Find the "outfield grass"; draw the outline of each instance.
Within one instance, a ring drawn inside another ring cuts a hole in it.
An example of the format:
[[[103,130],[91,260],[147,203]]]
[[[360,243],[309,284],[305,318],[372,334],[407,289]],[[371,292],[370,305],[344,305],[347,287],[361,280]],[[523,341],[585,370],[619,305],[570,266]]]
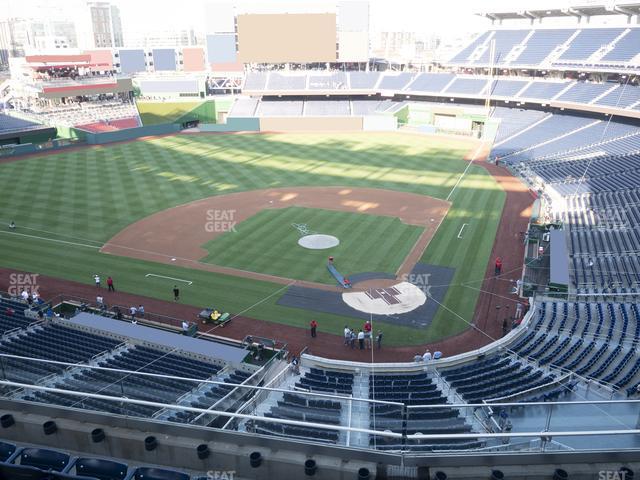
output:
[[[423,231],[421,227],[404,224],[398,218],[300,207],[291,207],[282,209],[264,210],[235,226],[233,231],[226,232],[203,246],[210,254],[200,261],[223,266],[299,280],[305,280],[333,285],[337,283],[326,269],[326,262],[329,255],[334,256],[336,268],[345,276],[366,272],[382,272],[395,274]],[[326,250],[310,250],[298,245],[300,234],[291,224],[306,224],[312,232],[336,236],[340,241],[339,246]]]
[[[173,136],[70,151],[0,165],[0,265],[91,284],[93,274],[113,275],[121,290],[169,300],[172,283],[145,280],[145,273],[192,279],[193,285],[184,289],[184,302],[200,306],[220,304],[230,311],[280,323],[307,326],[310,313],[275,304],[283,286],[98,253],[98,247],[130,223],[170,207],[209,196],[249,190],[287,186],[343,186],[381,188],[447,198],[467,163],[461,160],[466,151],[454,140],[399,134],[306,134]],[[423,261],[457,268],[454,283],[482,279],[504,201],[504,193],[482,167],[472,166],[451,196],[452,208],[424,255]],[[457,333],[467,326],[454,315],[441,308],[430,330],[385,327],[385,341],[389,344],[417,344]],[[453,286],[445,299],[446,306],[470,321],[478,292]],[[315,314],[320,330],[339,334],[346,320],[335,315]],[[5,226],[13,219],[18,225],[18,232],[31,237],[11,234]],[[462,223],[469,223],[462,240],[456,238]]]

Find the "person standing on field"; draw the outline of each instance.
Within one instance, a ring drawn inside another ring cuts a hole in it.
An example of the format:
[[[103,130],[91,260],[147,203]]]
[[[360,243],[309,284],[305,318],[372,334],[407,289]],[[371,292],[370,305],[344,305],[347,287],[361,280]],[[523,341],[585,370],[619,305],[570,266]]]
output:
[[[502,270],[503,264],[501,257],[497,257],[495,261],[495,269],[494,271],[496,276],[498,276],[500,275]]]
[[[310,327],[311,337],[314,338],[317,336],[317,323],[314,318],[310,323]]]
[[[365,343],[367,348],[370,349],[372,346],[372,327],[371,323],[368,319],[364,324],[363,328],[365,337]]]
[[[100,288],[101,285],[99,284],[101,283],[100,276],[97,274],[95,274],[94,277],[94,281],[97,288]]]
[[[115,292],[115,290],[113,280],[111,276],[110,275],[107,279],[108,291],[112,291]]]
[[[515,317],[517,319],[519,319],[522,315],[523,307],[522,303],[518,302],[516,306]]]
[[[173,292],[174,297],[174,301],[178,301],[179,299],[180,293],[178,288],[177,285],[174,285]]]

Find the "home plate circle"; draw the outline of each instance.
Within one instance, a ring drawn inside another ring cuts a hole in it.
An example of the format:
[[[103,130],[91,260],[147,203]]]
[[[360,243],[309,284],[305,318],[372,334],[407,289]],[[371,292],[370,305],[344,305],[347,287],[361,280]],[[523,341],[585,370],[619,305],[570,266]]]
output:
[[[312,234],[301,237],[298,241],[298,244],[303,247],[308,249],[319,250],[331,248],[339,245],[340,242],[338,238],[330,235],[320,234]]]
[[[402,282],[387,288],[370,289],[366,291],[343,293],[342,300],[353,309],[370,314],[387,315],[394,315],[406,313],[414,310],[427,302],[427,295],[418,287],[408,282]]]

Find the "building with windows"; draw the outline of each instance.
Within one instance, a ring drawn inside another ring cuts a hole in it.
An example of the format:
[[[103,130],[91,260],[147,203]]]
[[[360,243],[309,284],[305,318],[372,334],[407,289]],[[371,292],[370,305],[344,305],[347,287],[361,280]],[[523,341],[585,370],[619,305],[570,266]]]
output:
[[[119,8],[109,2],[101,1],[90,1],[78,13],[76,24],[81,31],[81,47],[90,48],[122,47],[124,44],[121,17]]]

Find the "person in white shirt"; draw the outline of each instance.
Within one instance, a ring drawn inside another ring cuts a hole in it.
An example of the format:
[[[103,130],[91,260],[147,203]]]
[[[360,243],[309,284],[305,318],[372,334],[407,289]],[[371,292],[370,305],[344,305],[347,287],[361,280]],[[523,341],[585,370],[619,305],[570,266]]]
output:
[[[130,307],[130,314],[133,320],[135,321],[135,317],[137,313],[137,308],[135,306],[131,306],[133,307]]]
[[[425,353],[423,355],[423,361],[429,361],[432,359],[432,355],[428,348]]]
[[[299,367],[299,361],[298,357],[294,356],[293,356],[290,364],[291,366],[291,368],[294,374],[300,374]]]
[[[99,275],[95,274],[94,276],[94,280],[96,287],[100,288],[100,279]]]
[[[184,334],[186,335],[189,329],[189,323],[185,320],[183,320],[182,323],[182,329]]]
[[[349,327],[345,325],[344,330],[344,346],[349,345],[351,335],[351,331]]]
[[[364,340],[365,342],[365,335],[363,331],[364,330],[360,330],[357,336],[359,347],[360,350],[364,350],[365,345]]]
[[[21,293],[21,296],[24,301],[27,301],[29,298],[29,294],[25,288]]]
[[[103,305],[104,301],[102,296],[98,295],[96,298],[97,305],[101,307]]]
[[[515,318],[518,319],[522,316],[522,308],[523,310],[522,304],[518,302],[516,306]]]
[[[37,301],[39,296],[38,292],[34,291],[33,293],[32,291],[32,298],[35,304]]]

